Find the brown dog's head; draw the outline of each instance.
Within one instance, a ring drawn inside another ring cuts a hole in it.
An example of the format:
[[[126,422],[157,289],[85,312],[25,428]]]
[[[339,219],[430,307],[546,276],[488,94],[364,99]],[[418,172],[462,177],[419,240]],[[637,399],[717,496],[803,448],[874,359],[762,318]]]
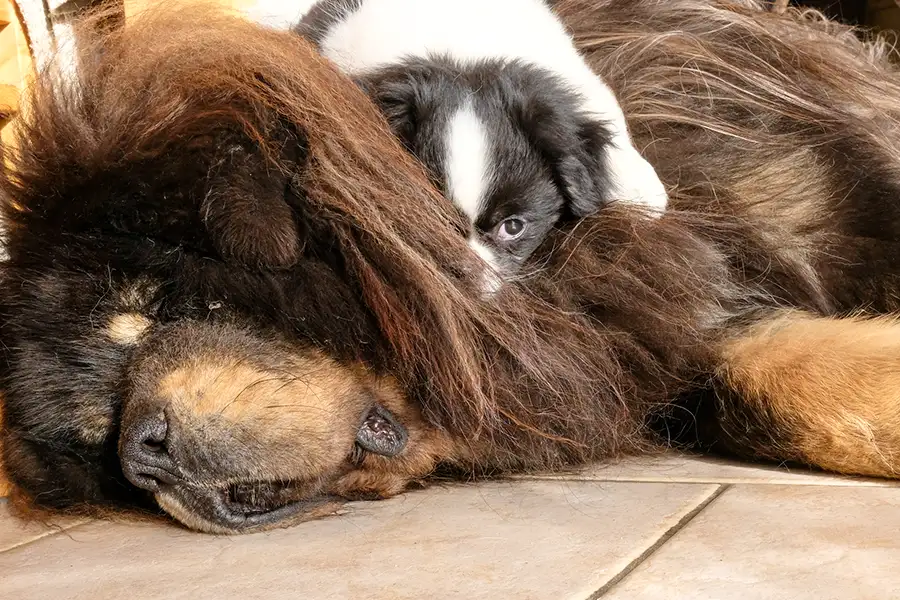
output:
[[[2,269],[3,462],[21,494],[42,507],[160,507],[183,523],[201,530],[228,532],[256,529],[330,512],[341,498],[389,496],[455,453],[452,440],[426,424],[420,409],[406,398],[414,368],[404,371],[402,357],[445,347],[449,373],[472,358],[452,359],[459,327],[431,317],[448,311],[440,305],[462,296],[475,263],[458,236],[450,207],[431,189],[419,167],[402,151],[365,98],[295,35],[270,31],[194,6],[143,18],[80,48],[78,81],[68,80],[56,64],[40,75],[30,95],[3,185],[9,259]]]

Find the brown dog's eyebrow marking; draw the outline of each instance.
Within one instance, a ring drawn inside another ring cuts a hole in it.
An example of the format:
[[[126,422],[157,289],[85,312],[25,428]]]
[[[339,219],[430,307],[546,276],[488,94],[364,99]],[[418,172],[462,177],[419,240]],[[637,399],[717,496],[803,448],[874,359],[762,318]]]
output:
[[[114,315],[109,321],[105,331],[110,340],[116,343],[126,345],[131,345],[136,344],[141,335],[152,325],[151,320],[145,316],[138,313],[130,312]]]

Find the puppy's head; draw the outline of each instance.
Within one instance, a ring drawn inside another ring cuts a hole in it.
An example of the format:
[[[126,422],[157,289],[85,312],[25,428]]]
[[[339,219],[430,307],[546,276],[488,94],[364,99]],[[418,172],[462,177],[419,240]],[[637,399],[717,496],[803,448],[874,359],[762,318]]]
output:
[[[578,218],[592,213],[612,198],[606,149],[611,141],[605,125],[584,115],[578,107],[579,98],[550,73],[518,62],[485,61],[468,65],[444,57],[411,60],[359,77],[359,82],[384,113],[397,137],[425,164],[434,179],[470,223],[470,245],[502,276],[512,275],[520,268],[562,217]]]

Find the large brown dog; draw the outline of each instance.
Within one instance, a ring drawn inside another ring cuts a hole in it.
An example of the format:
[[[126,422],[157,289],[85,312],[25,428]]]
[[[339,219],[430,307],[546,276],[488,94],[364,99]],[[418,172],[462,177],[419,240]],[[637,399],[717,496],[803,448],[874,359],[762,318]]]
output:
[[[900,325],[892,317],[900,290],[900,93],[895,72],[878,46],[863,44],[839,26],[796,14],[780,17],[751,0],[563,0],[554,4],[599,72],[616,87],[637,138],[669,187],[676,208],[660,220],[613,208],[557,234],[536,254],[531,276],[485,303],[474,290],[482,267],[457,230],[465,225],[396,142],[364,96],[299,40],[205,10],[150,15],[81,49],[78,84],[53,68],[39,77],[21,124],[21,141],[2,182],[10,259],[3,267],[0,294],[5,465],[23,504],[68,510],[160,508],[189,527],[222,533],[255,530],[328,514],[341,499],[386,497],[444,468],[463,475],[560,468],[623,453],[648,451],[672,440],[755,458],[796,461],[847,473],[894,476],[900,457]]]

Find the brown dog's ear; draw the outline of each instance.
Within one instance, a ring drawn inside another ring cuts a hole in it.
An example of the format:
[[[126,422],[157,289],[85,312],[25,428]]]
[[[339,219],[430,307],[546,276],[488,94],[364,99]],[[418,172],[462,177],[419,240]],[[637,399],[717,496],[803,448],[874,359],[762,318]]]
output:
[[[302,231],[287,200],[288,195],[297,193],[294,175],[302,167],[301,163],[305,158],[303,142],[291,136],[286,141],[279,162],[288,169],[280,169],[269,161],[258,149],[249,149],[244,145],[235,143],[226,147],[224,157],[212,173],[206,193],[200,207],[202,219],[217,251],[225,260],[236,262],[251,268],[282,269],[291,267],[300,259],[303,248]]]

